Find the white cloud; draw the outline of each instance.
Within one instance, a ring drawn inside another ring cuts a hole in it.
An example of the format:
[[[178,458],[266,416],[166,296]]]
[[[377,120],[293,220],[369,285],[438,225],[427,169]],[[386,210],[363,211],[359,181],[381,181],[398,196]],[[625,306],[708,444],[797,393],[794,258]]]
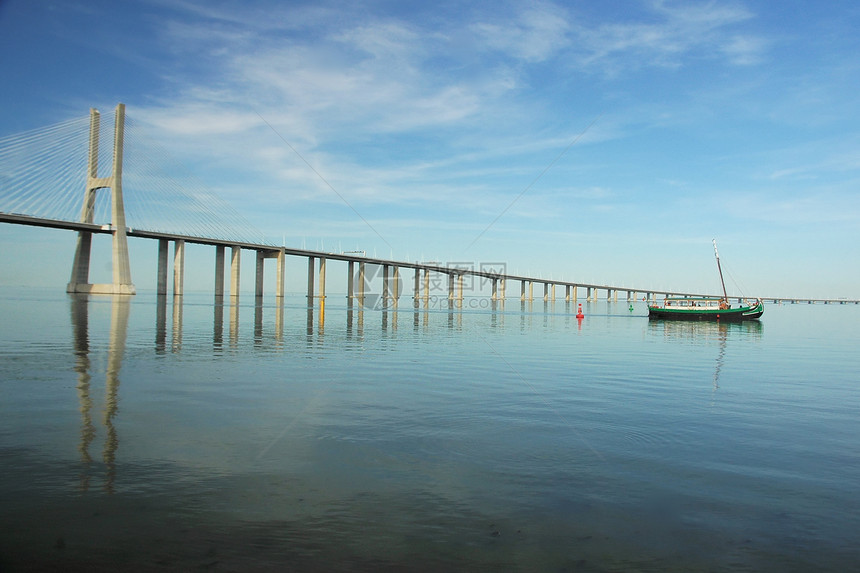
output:
[[[668,2],[657,0],[651,3],[650,17],[628,22],[605,22],[592,26],[581,24],[576,27],[577,43],[581,51],[580,61],[585,65],[603,67],[612,74],[620,68],[638,67],[642,65],[672,67],[679,67],[692,57],[714,57],[717,53],[727,56],[730,63],[750,64],[759,61],[765,44],[762,40],[751,36],[741,36],[732,31],[734,26],[751,19],[753,15],[742,7],[710,2]]]
[[[750,36],[737,35],[729,38],[725,41],[721,49],[731,62],[738,65],[754,65],[763,63],[768,42],[762,38]]]
[[[463,20],[437,21],[401,18],[352,8],[349,17],[334,17],[323,8],[310,15],[306,8],[276,7],[267,14],[185,3],[206,19],[176,20],[164,29],[178,53],[200,59],[193,75],[169,72],[177,95],[144,113],[165,131],[190,140],[210,161],[233,166],[256,184],[242,180],[220,182],[235,197],[251,196],[283,205],[350,203],[360,212],[387,206],[404,216],[408,209],[423,209],[429,220],[444,218],[445,207],[492,221],[509,198],[517,196],[584,125],[572,115],[559,122],[554,95],[548,95],[546,110],[529,95],[544,89],[533,70],[558,60],[604,71],[639,66],[678,66],[702,54],[736,63],[747,62],[764,45],[736,28],[752,16],[742,9],[711,4],[645,4],[645,16],[630,20],[597,20],[590,25],[573,9],[546,2],[493,13],[465,11]],[[535,219],[558,213],[558,182],[542,181],[504,217]],[[646,129],[662,119],[652,116],[622,119],[625,112],[605,115],[578,145],[623,138],[634,124]],[[570,197],[607,211],[615,210],[617,197],[599,185],[575,187]]]
[[[471,25],[471,29],[483,40],[484,47],[503,52],[517,60],[531,63],[543,61],[563,50],[569,42],[567,35],[569,28],[568,16],[559,6],[550,3],[534,2],[521,9],[512,19],[505,14],[493,20],[480,22]]]

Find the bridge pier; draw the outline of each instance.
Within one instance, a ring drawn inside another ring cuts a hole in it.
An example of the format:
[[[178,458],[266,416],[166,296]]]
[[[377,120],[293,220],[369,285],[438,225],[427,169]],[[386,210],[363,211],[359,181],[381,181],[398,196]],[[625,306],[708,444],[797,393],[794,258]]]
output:
[[[185,242],[181,240],[175,240],[174,245],[173,268],[173,296],[183,296],[184,288],[185,248]],[[168,290],[167,273],[169,242],[167,239],[159,239],[157,265],[157,274],[156,295],[166,295]]]
[[[326,297],[326,259],[323,257],[319,257],[319,277],[318,298],[323,302]]]
[[[169,243],[167,239],[158,239],[158,246],[157,269],[157,286],[156,291],[157,295],[167,295],[167,267]]]
[[[224,294],[224,280],[225,258],[225,249],[224,245],[216,245],[215,250],[215,263],[214,292],[216,299],[222,298]]]
[[[459,306],[461,306],[464,299],[464,273],[457,273],[458,289],[458,296]]]
[[[359,303],[363,308],[365,301],[365,295],[366,267],[366,263],[362,261],[363,262],[359,262],[358,279],[358,297]]]
[[[285,262],[285,250],[283,248],[275,250],[256,250],[256,267],[255,296],[260,299],[263,295],[264,271],[264,263],[265,259],[276,259],[276,297],[283,298],[284,294]]]
[[[284,248],[281,248],[277,253],[276,297],[283,299],[285,295],[285,282],[286,260],[286,253]],[[279,302],[282,304],[283,300]]]
[[[185,253],[185,241],[181,240],[174,241],[174,266],[173,289],[174,296],[180,296],[184,294],[184,275]]]
[[[383,308],[397,307],[400,295],[400,281],[399,268],[393,265],[383,264],[383,283],[382,302]]]
[[[122,191],[122,172],[125,114],[125,105],[120,103],[116,106],[114,132],[113,162],[110,177],[98,178],[98,169],[100,114],[96,109],[90,109],[89,154],[86,183],[80,219],[82,223],[94,224],[94,210],[97,190],[107,188],[111,190],[112,266],[112,284],[89,284],[89,278],[92,238],[92,231],[79,231],[70,279],[66,290],[70,293],[119,294],[133,295],[137,292],[131,281],[127,241],[127,232]]]
[[[390,292],[389,265],[383,263],[382,268],[383,271],[382,276],[382,294],[381,298],[382,304],[382,308],[388,308],[389,303],[390,299]]]
[[[231,247],[231,279],[230,294],[231,298],[239,297],[240,278],[241,258],[241,248],[235,245]]]
[[[400,274],[399,267],[395,266],[394,265],[392,274],[393,284],[392,294],[393,304],[395,310],[398,306],[402,288],[401,287]]]
[[[347,268],[347,301],[348,307],[352,307],[354,297],[355,287],[355,261],[349,260]]]
[[[309,256],[308,259],[307,289],[307,296],[309,305],[313,305],[313,300],[315,295],[314,280],[315,260],[313,256]]]

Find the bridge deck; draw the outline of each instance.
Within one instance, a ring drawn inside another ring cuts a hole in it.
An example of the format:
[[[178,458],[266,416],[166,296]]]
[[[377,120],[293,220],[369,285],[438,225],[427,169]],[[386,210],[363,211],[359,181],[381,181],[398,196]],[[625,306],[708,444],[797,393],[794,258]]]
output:
[[[173,241],[183,241],[187,243],[215,246],[234,247],[250,250],[266,252],[275,252],[283,250],[286,255],[353,262],[429,271],[448,274],[480,277],[490,279],[521,281],[540,284],[634,293],[647,293],[651,295],[680,296],[717,296],[712,294],[690,293],[675,291],[664,291],[642,288],[552,280],[488,271],[403,261],[398,261],[361,256],[355,254],[326,252],[275,246],[267,244],[238,242],[224,239],[209,238],[153,231],[129,229],[126,234],[131,237]],[[35,217],[21,214],[0,212],[0,222],[7,223],[106,234],[112,234],[111,225],[100,225]],[[816,299],[789,297],[768,297],[762,299],[771,302],[841,304],[860,304],[860,300],[848,299]]]

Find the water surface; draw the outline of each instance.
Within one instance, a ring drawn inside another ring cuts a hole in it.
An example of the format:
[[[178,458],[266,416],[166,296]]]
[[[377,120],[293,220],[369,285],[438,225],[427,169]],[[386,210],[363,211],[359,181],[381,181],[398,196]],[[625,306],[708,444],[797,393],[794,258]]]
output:
[[[349,310],[338,296],[309,311],[304,298],[214,301],[210,295],[188,295],[176,301],[144,293],[134,297],[74,297],[52,291],[0,290],[0,502],[0,567],[4,570],[147,570],[452,571],[846,571],[860,563],[859,436],[860,307],[843,305],[768,305],[762,321],[735,325],[648,321],[643,303],[583,303],[586,319],[577,321],[572,304],[508,301],[504,310],[479,301],[463,310],[414,310],[404,297],[397,312]]]

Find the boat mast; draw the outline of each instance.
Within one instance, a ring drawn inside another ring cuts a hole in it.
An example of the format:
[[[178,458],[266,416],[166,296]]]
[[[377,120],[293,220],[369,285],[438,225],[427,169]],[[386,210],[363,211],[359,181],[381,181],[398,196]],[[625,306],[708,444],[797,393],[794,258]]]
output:
[[[713,243],[715,252],[716,259],[722,287],[724,295],[724,299],[727,303],[728,299],[725,285],[721,269],[720,260],[715,239],[713,239]]]

